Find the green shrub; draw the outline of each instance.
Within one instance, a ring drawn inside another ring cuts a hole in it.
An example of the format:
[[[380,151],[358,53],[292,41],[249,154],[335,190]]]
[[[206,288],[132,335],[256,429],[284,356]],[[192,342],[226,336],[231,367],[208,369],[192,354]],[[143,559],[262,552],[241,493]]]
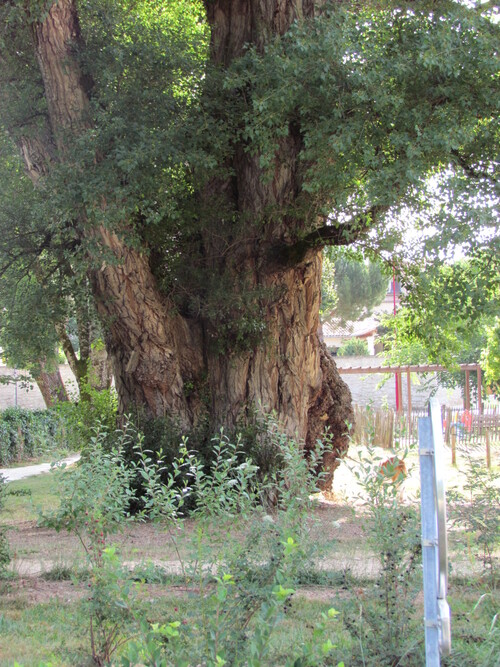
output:
[[[369,354],[368,345],[366,340],[357,338],[352,338],[342,344],[339,348],[337,352],[337,356],[343,357],[344,356],[365,356]]]
[[[126,429],[120,433],[117,449],[110,452],[105,451],[107,435],[105,430],[95,432],[81,461],[75,469],[64,469],[58,480],[60,502],[58,508],[40,515],[40,524],[58,531],[65,530],[77,536],[85,552],[91,573],[89,585],[91,592],[86,605],[89,618],[92,658],[97,665],[108,664],[121,639],[122,626],[130,616],[129,605],[133,584],[125,574],[114,549],[108,544],[109,536],[119,531],[130,518],[129,509],[132,492],[131,487],[132,471],[123,457],[123,448],[133,434]]]
[[[414,640],[420,628],[420,619],[415,612],[415,602],[422,585],[420,574],[421,554],[420,521],[419,513],[414,506],[403,504],[399,495],[399,485],[391,480],[392,472],[389,468],[386,475],[379,469],[384,460],[368,446],[361,457],[360,469],[355,474],[365,494],[365,511],[362,516],[363,527],[379,567],[379,572],[374,586],[368,588],[363,596],[347,605],[344,621],[349,631],[355,638],[359,653],[357,657],[363,665],[377,666],[403,664],[401,660],[409,656],[418,657],[419,643]]]
[[[227,443],[237,442],[235,457],[239,465],[248,459],[256,468],[255,474],[260,485],[261,502],[273,504],[276,500],[277,487],[272,487],[272,493],[265,483],[274,478],[285,465],[283,444],[277,436],[278,428],[273,418],[260,415],[256,415],[234,433],[213,434],[208,424],[203,423],[190,432],[189,439],[185,441],[180,427],[167,417],[159,418],[151,418],[137,413],[132,419],[136,431],[141,434],[142,447],[152,460],[162,459],[162,468],[160,474],[162,482],[166,484],[173,471],[172,465],[181,455],[181,451],[185,446],[205,468],[210,468],[215,462],[218,442],[221,436]],[[133,483],[136,500],[134,511],[142,509],[141,500],[144,494],[143,479],[137,471]],[[124,455],[136,470],[140,459],[140,453],[131,440],[124,450]],[[197,495],[193,493],[186,497],[184,511],[192,511],[197,504]],[[184,485],[187,477],[177,470],[175,479],[180,488]],[[111,447],[113,440],[111,435],[108,441]]]
[[[65,439],[70,449],[76,451],[84,449],[91,444],[96,428],[100,429],[101,437],[106,434],[107,441],[102,444],[110,451],[113,447],[113,435],[117,426],[118,404],[118,398],[114,388],[97,390],[88,384],[85,390],[86,400],[62,402],[57,405],[55,409],[60,417]]]
[[[495,589],[498,583],[498,549],[500,545],[500,496],[499,492],[500,476],[498,469],[488,469],[482,460],[475,457],[470,445],[465,452],[466,462],[461,467],[460,473],[465,480],[461,491],[454,487],[448,490],[449,515],[455,532],[454,537],[462,542],[465,535],[467,550],[474,560],[479,560],[483,567],[483,573],[486,577],[490,586]]]
[[[32,411],[19,408],[8,408],[0,412],[0,465],[6,465],[19,460],[32,458],[59,449],[61,444],[60,434],[61,430],[61,423],[57,412],[53,410]]]

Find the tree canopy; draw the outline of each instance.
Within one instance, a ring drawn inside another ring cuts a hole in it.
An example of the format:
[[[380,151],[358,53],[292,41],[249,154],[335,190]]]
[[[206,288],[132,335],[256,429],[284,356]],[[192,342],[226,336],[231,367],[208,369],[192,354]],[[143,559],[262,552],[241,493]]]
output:
[[[403,307],[398,313],[396,318],[386,318],[390,331],[386,338],[391,361],[395,363],[412,363],[427,362],[443,364],[453,370],[460,363],[484,363],[487,382],[495,387],[499,381],[498,368],[500,360],[498,356],[498,320],[500,313],[500,271],[498,242],[491,242],[490,247],[467,258],[439,266],[432,266],[423,270],[416,266],[405,277],[405,292],[402,299]]]
[[[172,415],[183,429],[205,421],[235,425],[257,405],[276,411],[285,428],[312,443],[328,425],[337,438],[337,452],[346,448],[345,422],[351,420],[349,395],[318,338],[322,247],[367,244],[379,252],[391,252],[398,242],[398,221],[416,213],[428,231],[427,249],[435,253],[442,243],[482,244],[473,226],[494,227],[494,217],[483,202],[494,202],[498,148],[498,22],[492,18],[493,7],[446,1],[341,3],[310,0],[209,0],[205,2],[145,0],[48,0],[7,0],[0,5],[1,128],[17,148],[34,189],[31,219],[40,222],[36,245],[44,260],[36,281],[88,282],[113,361],[121,408],[140,403],[151,415]],[[425,193],[431,176],[446,195],[443,206],[431,207]],[[8,243],[21,243],[21,233],[0,238],[3,274],[10,265]],[[20,217],[1,217],[8,229],[21,229]],[[18,250],[14,261],[23,263],[24,250]]]

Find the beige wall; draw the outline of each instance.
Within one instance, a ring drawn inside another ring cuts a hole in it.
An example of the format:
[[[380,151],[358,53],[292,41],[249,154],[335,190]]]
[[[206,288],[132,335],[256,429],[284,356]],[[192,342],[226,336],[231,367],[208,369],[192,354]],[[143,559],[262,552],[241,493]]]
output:
[[[20,381],[17,386],[17,406],[24,408],[36,410],[45,408],[45,403],[36,383],[32,382],[28,388],[22,387]],[[0,409],[4,409],[8,407],[12,407],[16,405],[16,388],[14,384],[0,384]],[[64,383],[70,395],[78,395],[78,387],[74,376],[69,366],[65,364],[60,366],[60,372]],[[11,367],[0,366],[0,377],[13,376],[15,372]],[[26,375],[25,371],[17,371],[18,376]]]

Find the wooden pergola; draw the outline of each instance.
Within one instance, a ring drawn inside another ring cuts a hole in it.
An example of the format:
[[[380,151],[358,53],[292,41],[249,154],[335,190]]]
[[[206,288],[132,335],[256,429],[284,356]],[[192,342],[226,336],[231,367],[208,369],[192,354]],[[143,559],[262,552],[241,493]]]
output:
[[[408,406],[408,419],[411,424],[412,405],[411,400],[411,373],[422,373],[448,371],[450,370],[444,366],[436,364],[431,364],[427,365],[388,366],[372,367],[354,367],[338,368],[339,374],[370,374],[377,373],[382,374],[393,373],[398,379],[397,384],[399,412],[403,412],[402,381],[402,375],[406,372],[407,384]],[[479,364],[460,364],[459,369],[465,373],[464,409],[470,411],[470,372],[477,372],[478,399],[478,408],[479,414],[483,414],[482,389],[482,372]]]

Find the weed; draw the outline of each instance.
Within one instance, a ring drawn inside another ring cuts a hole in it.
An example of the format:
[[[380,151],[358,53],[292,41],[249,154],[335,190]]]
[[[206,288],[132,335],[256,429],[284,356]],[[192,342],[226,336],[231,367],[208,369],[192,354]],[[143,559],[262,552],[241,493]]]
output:
[[[498,594],[492,590],[482,594],[473,603],[455,598],[452,603],[454,610],[453,645],[452,654],[443,660],[443,667],[500,667],[500,630],[498,626],[499,604]],[[470,594],[477,595],[470,581],[464,587]],[[457,591],[452,589],[453,597]]]
[[[398,664],[402,657],[415,650],[414,633],[417,622],[415,614],[415,599],[421,587],[421,579],[417,576],[421,558],[421,545],[418,513],[413,506],[402,504],[399,497],[398,479],[392,481],[392,472],[388,475],[381,472],[381,459],[370,446],[360,458],[360,470],[355,473],[366,495],[363,525],[368,541],[379,563],[379,574],[375,585],[358,596],[358,601],[345,616],[345,624],[357,639],[361,658],[364,664]],[[378,662],[374,663],[366,656],[377,656]]]
[[[66,565],[55,565],[49,570],[41,574],[41,578],[47,581],[64,581],[87,580],[90,575],[90,570],[83,568],[76,569],[73,567]]]
[[[153,563],[152,561],[146,561],[146,562],[133,568],[133,569],[130,573],[130,578],[134,581],[151,584],[161,584],[163,585],[171,583],[175,580],[175,575],[170,574],[166,569]]]
[[[478,558],[482,565],[484,574],[487,578],[490,586],[494,589],[498,582],[496,550],[500,544],[500,496],[498,491],[500,480],[500,471],[486,468],[474,455],[474,451],[469,448],[465,452],[466,461],[461,471],[465,478],[463,490],[453,489],[448,490],[448,500],[450,517],[454,528],[465,532],[469,554],[474,558]],[[461,533],[457,535],[461,539]]]
[[[6,534],[6,528],[0,523],[0,577],[5,574],[7,565],[10,561],[10,553],[9,546]],[[0,514],[2,511],[4,506],[5,498],[7,494],[6,482],[4,477],[0,474]]]
[[[0,577],[4,578],[9,576],[6,569],[11,559],[9,545],[6,533],[7,527],[0,522]],[[23,496],[30,495],[30,491],[23,488],[13,489],[8,485],[3,475],[0,474],[0,515],[4,508],[6,498],[9,496]]]
[[[123,621],[128,617],[127,601],[132,587],[122,570],[114,549],[107,544],[108,537],[121,528],[130,517],[129,508],[131,497],[131,481],[133,473],[124,460],[120,449],[108,453],[103,448],[107,435],[107,431],[97,431],[91,439],[91,449],[75,470],[64,470],[59,479],[60,503],[58,508],[40,515],[40,522],[47,527],[73,532],[78,538],[84,549],[91,571],[88,604],[91,649],[94,662],[99,665],[105,665],[122,641],[120,633]],[[119,441],[122,445],[132,436],[126,429],[120,433]]]

